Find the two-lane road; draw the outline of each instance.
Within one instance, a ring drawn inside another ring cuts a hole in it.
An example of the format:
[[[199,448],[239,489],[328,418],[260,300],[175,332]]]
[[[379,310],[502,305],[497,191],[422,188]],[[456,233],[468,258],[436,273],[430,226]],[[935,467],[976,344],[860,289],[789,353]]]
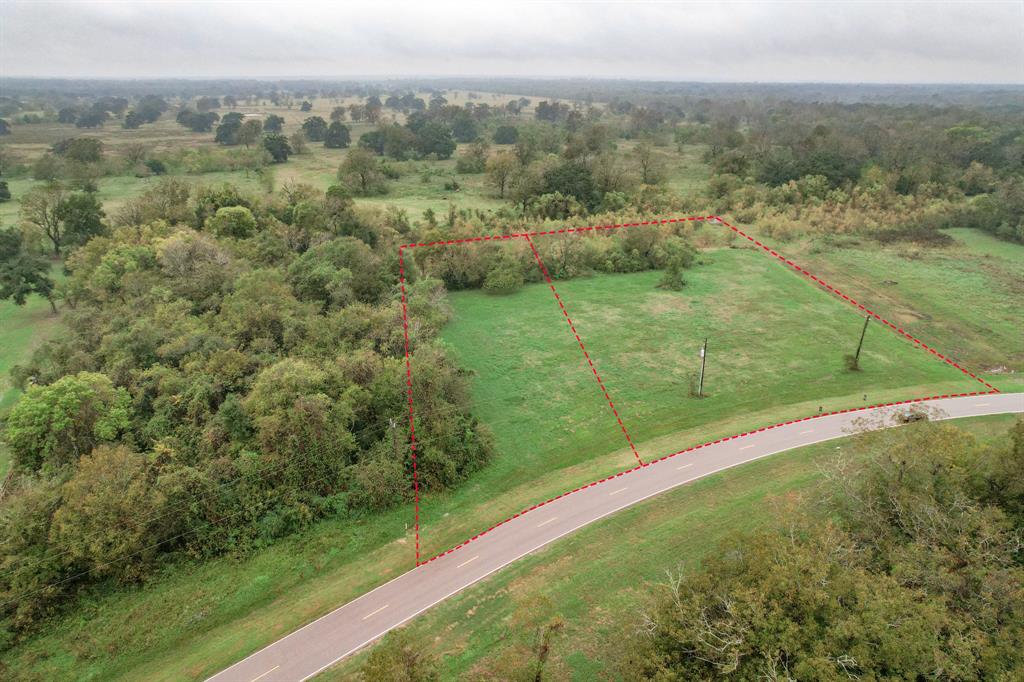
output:
[[[563,497],[514,519],[445,556],[409,571],[279,640],[209,679],[213,682],[297,682],[309,678],[434,605],[514,561],[590,523],[662,492],[713,473],[779,452],[849,435],[857,420],[868,419],[893,423],[892,412],[908,409],[904,406],[831,415],[778,427],[680,454]],[[987,394],[929,401],[926,409],[939,411],[937,419],[1024,412],[1024,394]]]

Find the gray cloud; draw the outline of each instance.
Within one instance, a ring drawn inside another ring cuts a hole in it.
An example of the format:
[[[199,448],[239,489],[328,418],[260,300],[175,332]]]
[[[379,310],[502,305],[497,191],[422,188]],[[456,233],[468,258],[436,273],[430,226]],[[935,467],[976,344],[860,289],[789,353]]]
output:
[[[323,2],[7,2],[0,3],[0,74],[7,76],[118,77],[320,77],[440,75],[565,76],[723,81],[943,82],[1024,83],[1024,2],[850,2],[720,3],[691,2],[597,3]]]

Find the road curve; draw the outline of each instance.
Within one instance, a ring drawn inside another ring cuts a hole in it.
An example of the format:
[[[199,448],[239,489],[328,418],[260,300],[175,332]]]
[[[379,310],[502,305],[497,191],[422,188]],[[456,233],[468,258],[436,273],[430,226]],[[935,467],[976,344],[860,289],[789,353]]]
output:
[[[866,419],[879,426],[896,425],[893,412],[907,410],[907,405],[826,416],[782,426],[683,453],[582,490],[517,517],[455,551],[408,572],[338,608],[209,678],[209,682],[296,682],[306,680],[426,610],[516,560],[588,524],[672,488],[722,470],[783,451],[849,435],[858,420]],[[988,394],[924,402],[933,420],[1024,412],[1024,393]]]

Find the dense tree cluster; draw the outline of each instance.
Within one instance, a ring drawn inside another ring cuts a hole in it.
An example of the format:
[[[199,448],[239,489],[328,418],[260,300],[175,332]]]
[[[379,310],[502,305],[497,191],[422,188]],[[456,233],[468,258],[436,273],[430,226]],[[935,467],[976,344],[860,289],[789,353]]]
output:
[[[212,130],[214,125],[220,118],[218,114],[212,111],[200,112],[196,112],[186,108],[182,108],[176,115],[176,122],[194,132],[208,132]]]
[[[111,118],[122,119],[122,123],[125,128],[137,128],[144,124],[155,122],[168,107],[166,101],[157,95],[147,94],[136,98],[133,107],[131,101],[125,97],[109,96],[101,97],[89,104],[76,103],[60,107],[56,112],[56,122],[64,124],[72,124],[79,128],[98,128]]]
[[[829,515],[790,509],[783,528],[734,537],[709,555],[698,572],[673,578],[653,601],[629,646],[622,670],[625,679],[919,679],[922,675],[941,680],[1017,678],[1024,669],[1024,564],[1019,541],[1024,522],[1024,422],[1016,424],[1009,448],[980,447],[968,434],[950,426],[919,425],[896,433],[862,435],[854,450],[858,453],[830,471]]]
[[[404,350],[394,245],[404,236],[358,213],[343,190],[322,193],[305,186],[286,186],[278,196],[256,200],[229,186],[196,189],[167,179],[133,202],[111,227],[69,238],[67,203],[80,195],[46,197],[66,258],[68,278],[63,290],[68,332],[39,348],[30,364],[15,371],[26,392],[8,415],[4,435],[16,472],[0,508],[0,590],[7,636],[26,629],[73,593],[97,580],[136,581],[178,552],[201,556],[256,547],[323,517],[367,514],[406,501],[411,493]],[[412,270],[408,286],[418,325],[411,331],[416,394],[420,487],[432,491],[454,486],[488,459],[490,435],[472,417],[465,379],[432,339],[447,317],[441,284]],[[0,284],[14,296],[49,291],[37,278],[46,275],[10,235],[3,236]]]
[[[560,280],[597,273],[636,272],[658,269],[667,269],[665,286],[678,289],[684,285],[683,270],[697,263],[696,251],[692,247],[694,224],[657,226],[602,233],[567,234],[536,240],[534,245],[551,276]],[[507,293],[516,289],[524,283],[541,281],[542,276],[530,246],[515,240],[508,243],[478,244],[455,255],[446,249],[426,249],[413,251],[410,256],[422,272],[443,282],[448,290],[479,288],[495,293]],[[428,231],[421,233],[420,240],[429,241],[442,237],[449,238],[454,232]]]

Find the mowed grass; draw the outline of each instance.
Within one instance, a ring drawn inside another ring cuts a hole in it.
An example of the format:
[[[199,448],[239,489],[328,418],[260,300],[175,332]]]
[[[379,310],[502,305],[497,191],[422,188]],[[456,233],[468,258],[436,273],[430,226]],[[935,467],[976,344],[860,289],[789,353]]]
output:
[[[704,425],[709,439],[717,424],[763,426],[791,417],[894,400],[972,391],[984,387],[875,323],[868,328],[859,372],[846,371],[842,356],[855,350],[864,320],[855,310],[751,249],[721,249],[703,253],[704,264],[687,271],[688,285],[679,293],[658,288],[659,272],[597,276],[555,283],[560,295],[642,459],[649,461],[694,443],[679,441],[678,434],[692,431],[700,441]],[[612,466],[594,468],[597,463],[636,464],[627,441],[546,284],[533,284],[512,295],[498,298],[476,290],[450,294],[455,317],[441,335],[461,364],[470,371],[474,403],[480,418],[494,430],[498,453],[494,461],[468,484],[439,504],[430,496],[421,507],[426,523],[443,521],[453,500],[458,508],[490,493],[495,523],[516,510],[503,507],[503,493],[528,484],[544,491],[547,478],[578,485],[590,479],[571,480],[571,470],[610,474]],[[709,340],[704,399],[690,397],[690,377],[700,370],[699,348],[705,337]],[[424,529],[423,548],[427,555],[446,549],[454,538]]]
[[[520,656],[534,644],[537,625],[561,616],[566,628],[555,640],[545,674],[546,679],[573,680],[615,679],[614,666],[622,638],[634,626],[652,588],[667,581],[666,571],[689,573],[727,536],[780,521],[789,505],[814,496],[822,480],[822,467],[846,444],[843,438],[775,455],[695,481],[597,522],[517,562],[442,603],[406,626],[417,645],[441,659],[443,679],[485,679],[503,658]],[[952,421],[984,441],[1003,438],[1015,419],[1010,414]],[[347,680],[355,678],[368,653],[363,652],[319,676],[318,680]]]

